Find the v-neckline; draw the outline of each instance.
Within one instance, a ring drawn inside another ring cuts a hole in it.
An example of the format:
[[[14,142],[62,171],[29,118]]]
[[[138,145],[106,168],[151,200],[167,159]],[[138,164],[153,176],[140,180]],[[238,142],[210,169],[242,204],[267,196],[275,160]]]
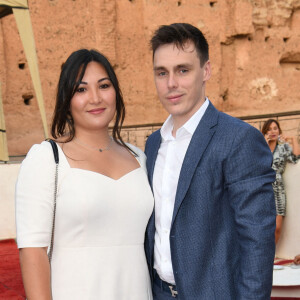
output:
[[[136,171],[141,169],[141,167],[139,167],[128,172],[120,177],[116,179],[106,175],[102,173],[97,172],[86,169],[76,168],[70,167],[70,170],[77,170],[90,173],[95,174],[108,179],[116,182],[121,180],[122,179],[126,177],[132,173]]]
[[[273,151],[272,150],[272,154],[274,154],[277,148],[278,144],[277,142],[276,145]]]

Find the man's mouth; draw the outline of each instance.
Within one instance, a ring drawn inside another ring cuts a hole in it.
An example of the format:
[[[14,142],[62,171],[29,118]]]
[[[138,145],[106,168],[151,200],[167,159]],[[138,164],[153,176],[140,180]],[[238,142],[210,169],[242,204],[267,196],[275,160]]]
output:
[[[184,94],[172,94],[174,95],[170,95],[166,97],[168,101],[172,102],[173,103],[178,102],[181,98],[183,95]]]

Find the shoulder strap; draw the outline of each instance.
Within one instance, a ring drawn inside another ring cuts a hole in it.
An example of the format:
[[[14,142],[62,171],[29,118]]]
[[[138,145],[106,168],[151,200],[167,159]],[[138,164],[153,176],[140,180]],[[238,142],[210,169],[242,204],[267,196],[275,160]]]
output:
[[[53,150],[54,158],[56,164],[60,163],[59,162],[59,157],[57,145],[52,139],[49,139],[46,141],[50,142],[51,145]]]
[[[55,177],[54,196],[53,214],[52,225],[51,237],[48,254],[49,263],[51,263],[53,249],[54,241],[55,222],[56,210],[57,191],[58,179],[58,173],[59,157],[57,145],[54,140],[48,139],[47,138],[48,143],[49,141],[51,145],[53,150],[54,158],[56,166],[55,171]]]

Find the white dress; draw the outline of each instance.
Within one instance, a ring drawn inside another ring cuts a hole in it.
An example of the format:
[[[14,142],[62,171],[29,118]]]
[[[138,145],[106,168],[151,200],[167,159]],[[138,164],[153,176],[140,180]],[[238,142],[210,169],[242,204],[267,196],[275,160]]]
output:
[[[137,148],[129,145],[139,155],[137,158],[141,167],[130,172],[117,180],[111,178],[95,172],[76,168],[71,168],[61,148],[59,147],[59,160],[57,206],[54,245],[51,267],[53,300],[59,300],[152,300],[151,285],[144,250],[144,239],[146,227],[153,208],[154,202],[151,190],[148,183],[145,162],[146,158],[143,152]],[[52,149],[48,141],[32,147],[22,164],[16,187],[16,204],[17,242],[19,248],[32,247],[44,247],[49,245],[53,212],[53,202],[55,166]]]

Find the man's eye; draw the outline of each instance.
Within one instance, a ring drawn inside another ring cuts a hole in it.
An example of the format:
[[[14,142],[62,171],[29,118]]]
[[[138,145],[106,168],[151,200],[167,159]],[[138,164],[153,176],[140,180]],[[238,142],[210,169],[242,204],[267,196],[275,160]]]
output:
[[[165,76],[166,74],[166,72],[164,71],[160,71],[162,72],[158,72],[158,76]]]
[[[180,69],[179,72],[182,73],[187,73],[189,71],[186,69]]]

